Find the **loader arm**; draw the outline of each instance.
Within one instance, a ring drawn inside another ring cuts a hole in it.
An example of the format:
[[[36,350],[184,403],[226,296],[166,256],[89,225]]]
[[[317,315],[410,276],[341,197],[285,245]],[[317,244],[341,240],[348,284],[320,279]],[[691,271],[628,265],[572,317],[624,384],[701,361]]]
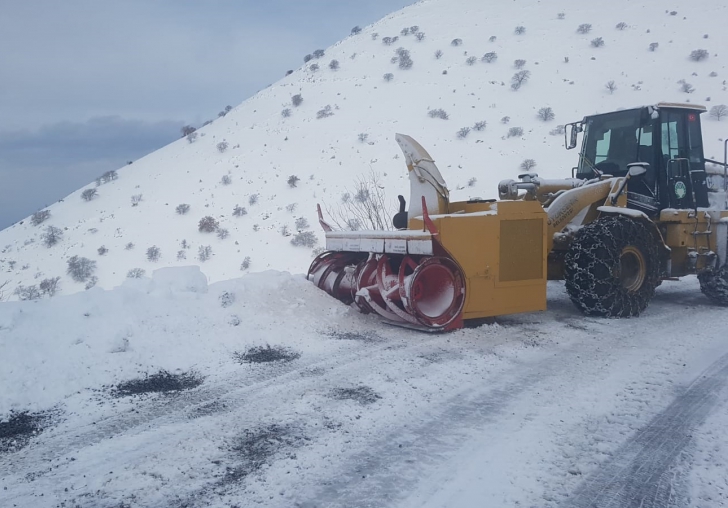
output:
[[[563,191],[554,199],[546,209],[548,217],[548,235],[547,239],[549,252],[553,249],[554,235],[560,232],[569,224],[578,227],[590,222],[596,218],[599,214],[598,208],[606,203],[610,196],[615,194],[625,178],[609,178],[602,180],[593,180],[582,186]],[[619,199],[617,205],[626,206],[626,197],[624,193]]]

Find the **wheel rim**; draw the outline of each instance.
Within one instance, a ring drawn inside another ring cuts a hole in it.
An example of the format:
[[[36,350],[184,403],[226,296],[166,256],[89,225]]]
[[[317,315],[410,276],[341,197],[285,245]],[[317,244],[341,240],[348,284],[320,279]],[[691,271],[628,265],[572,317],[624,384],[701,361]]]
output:
[[[639,290],[643,284],[646,276],[646,263],[642,252],[634,246],[628,246],[623,249],[620,258],[620,270],[619,277],[622,287],[629,292],[634,292]]]

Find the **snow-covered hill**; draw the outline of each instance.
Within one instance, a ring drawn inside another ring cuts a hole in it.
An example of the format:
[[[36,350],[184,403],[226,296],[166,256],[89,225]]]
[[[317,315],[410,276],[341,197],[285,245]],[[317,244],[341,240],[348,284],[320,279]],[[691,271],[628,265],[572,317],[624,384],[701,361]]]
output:
[[[314,211],[317,202],[334,207],[358,177],[378,173],[393,207],[397,193],[407,192],[406,171],[393,136],[397,131],[413,136],[432,153],[456,198],[495,196],[497,181],[516,174],[523,159],[535,159],[540,175],[563,178],[576,162],[575,153],[563,151],[561,136],[550,134],[557,126],[588,114],[661,101],[690,101],[708,106],[728,103],[727,4],[710,0],[699,0],[683,6],[670,6],[658,0],[566,3],[521,1],[425,0],[405,8],[326,49],[324,53],[197,132],[195,140],[182,139],[119,170],[118,178],[96,187],[93,182],[48,208],[49,218],[37,226],[28,219],[0,232],[0,284],[8,280],[4,294],[60,276],[60,292],[73,293],[93,284],[73,281],[66,273],[68,259],[74,255],[96,261],[97,285],[107,288],[121,284],[134,267],[149,272],[159,267],[198,264],[212,282],[239,276],[247,257],[250,272],[272,268],[304,273],[312,257],[312,248],[292,246],[290,232],[309,229],[321,238]],[[720,159],[727,122],[703,116],[706,156]],[[198,231],[199,220],[212,215],[229,234],[226,239]],[[510,87],[516,60],[524,60],[531,77],[517,92]],[[63,231],[61,241],[47,248],[41,236],[50,225]],[[402,70],[396,56],[398,48],[408,50],[412,68]],[[536,114],[542,107],[551,107],[556,119],[544,122]],[[707,50],[707,57],[695,62],[689,55],[697,49]],[[80,195],[85,190],[96,189],[99,195],[86,202]],[[427,114],[439,108],[448,113],[447,121]],[[209,245],[210,259],[202,263],[197,253]],[[158,247],[158,261],[147,260],[149,247]],[[175,213],[179,204],[189,204],[188,214]],[[233,216],[235,206],[245,207],[247,215]],[[488,63],[481,58],[492,51],[498,58]],[[508,136],[512,127],[522,127],[522,135]],[[463,127],[472,130],[463,139],[457,134]],[[488,123],[483,131],[473,129],[477,122]],[[291,102],[296,94],[304,100],[296,107]],[[295,187],[288,184],[291,175],[299,178]],[[617,88],[611,91],[605,85],[612,80]]]

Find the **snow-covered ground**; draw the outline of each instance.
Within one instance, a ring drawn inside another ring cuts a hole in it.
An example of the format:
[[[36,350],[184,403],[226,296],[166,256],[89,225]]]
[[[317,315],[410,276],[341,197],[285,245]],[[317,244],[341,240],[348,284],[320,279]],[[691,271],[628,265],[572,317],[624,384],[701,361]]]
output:
[[[728,342],[724,339],[728,309],[713,307],[701,294],[695,279],[663,283],[646,313],[637,319],[609,320],[584,317],[572,306],[561,283],[550,283],[548,312],[499,318],[497,323],[438,336],[389,327],[333,300],[299,275],[270,271],[208,285],[195,267],[164,269],[110,291],[98,289],[37,302],[10,302],[0,305],[0,414],[38,416],[38,433],[0,441],[0,505],[24,507],[271,506],[342,506],[453,507],[488,506],[711,507],[728,505],[728,432]],[[162,372],[196,380],[189,389],[163,393],[132,394],[129,382]]]
[[[325,50],[325,58],[312,61],[201,129],[192,143],[184,138],[118,171],[118,178],[97,187],[98,197],[86,202],[79,191],[49,207],[50,218],[35,226],[29,219],[0,232],[0,293],[16,301],[15,289],[60,276],[60,294],[50,299],[0,302],[0,507],[195,507],[199,506],[342,507],[714,507],[728,505],[728,342],[725,337],[728,310],[708,304],[694,278],[663,282],[646,313],[637,319],[607,320],[584,317],[572,306],[561,283],[549,283],[548,312],[501,317],[494,323],[438,336],[389,327],[336,301],[304,279],[313,249],[292,246],[287,232],[317,231],[315,203],[334,207],[358,177],[377,172],[390,199],[408,190],[406,169],[393,137],[397,131],[414,136],[435,158],[456,199],[495,196],[497,181],[517,175],[522,160],[533,158],[542,177],[567,177],[576,160],[552,129],[587,114],[660,101],[693,102],[710,106],[727,103],[728,4],[707,0],[672,7],[656,0],[577,3],[428,0],[413,4]],[[720,158],[726,122],[702,116],[707,157]],[[65,272],[71,255],[96,261],[95,283],[75,282]],[[515,60],[524,59],[531,79],[516,92],[509,87]],[[209,214],[230,236],[198,232],[198,221]],[[403,71],[392,60],[399,46],[409,51],[414,66]],[[41,239],[50,225],[63,231],[61,241],[48,248]],[[543,123],[535,115],[540,107],[552,107],[557,118]],[[455,133],[482,120],[487,126],[460,139]],[[708,58],[696,62],[688,58],[695,49],[707,49]],[[427,115],[436,108],[448,112],[448,121]],[[200,261],[197,252],[208,245],[212,258]],[[400,32],[415,25],[423,40]],[[147,260],[147,249],[157,246],[159,260]],[[491,64],[479,60],[488,51],[499,55]],[[510,127],[523,127],[523,135],[508,137]],[[247,214],[233,217],[234,206],[246,207]],[[174,212],[183,203],[191,205],[187,215]],[[589,33],[576,33],[581,24],[592,24]],[[296,93],[304,98],[298,107],[290,102]],[[387,46],[384,37],[400,37]],[[590,45],[599,36],[604,47]]]

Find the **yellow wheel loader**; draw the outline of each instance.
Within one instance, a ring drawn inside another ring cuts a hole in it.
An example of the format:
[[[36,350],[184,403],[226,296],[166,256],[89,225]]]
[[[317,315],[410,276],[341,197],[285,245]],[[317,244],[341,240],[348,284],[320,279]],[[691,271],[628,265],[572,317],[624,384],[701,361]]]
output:
[[[409,210],[405,211],[405,200],[400,196],[401,210],[394,218],[394,231],[334,231],[325,221],[319,208],[319,220],[326,233],[326,251],[312,262],[307,277],[332,296],[367,313],[376,313],[392,324],[429,331],[445,331],[460,328],[468,320],[546,309],[546,280],[564,280],[571,300],[584,314],[608,317],[631,317],[644,312],[661,281],[697,273],[703,293],[717,304],[728,305],[728,139],[724,147],[723,163],[704,158],[700,119],[705,107],[688,104],[664,103],[586,117],[565,127],[565,148],[574,149],[581,134],[582,141],[578,164],[568,179],[544,179],[531,172],[498,184],[499,199],[450,202],[448,188],[429,153],[408,135],[395,136],[405,156],[410,180]]]

